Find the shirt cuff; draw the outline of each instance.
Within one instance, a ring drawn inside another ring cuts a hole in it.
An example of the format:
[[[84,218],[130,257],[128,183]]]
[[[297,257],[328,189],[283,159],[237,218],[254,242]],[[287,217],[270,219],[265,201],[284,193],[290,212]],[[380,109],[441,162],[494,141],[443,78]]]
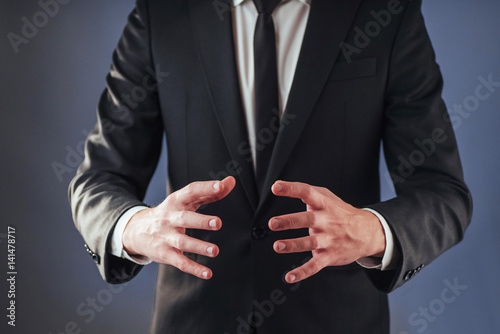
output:
[[[129,260],[137,264],[142,265],[146,265],[152,262],[148,257],[142,256],[130,256],[123,248],[123,243],[122,239],[125,228],[132,217],[134,215],[138,212],[149,208],[146,206],[136,206],[127,210],[119,219],[114,229],[111,239],[111,248],[110,253],[115,256]]]
[[[367,257],[358,259],[357,262],[358,264],[367,269],[379,269],[383,271],[395,269],[397,263],[400,256],[398,250],[394,246],[394,238],[391,230],[387,222],[383,216],[375,210],[367,208],[362,209],[372,213],[378,218],[383,227],[385,235],[386,245],[385,251],[382,259],[375,257]]]

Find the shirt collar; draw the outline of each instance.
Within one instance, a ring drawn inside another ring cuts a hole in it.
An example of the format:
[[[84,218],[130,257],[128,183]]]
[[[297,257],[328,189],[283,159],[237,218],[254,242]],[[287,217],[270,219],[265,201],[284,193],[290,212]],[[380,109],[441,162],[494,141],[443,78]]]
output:
[[[235,7],[241,4],[245,1],[252,1],[250,0],[232,0],[232,4],[234,8]],[[310,5],[311,4],[311,0],[294,0],[301,2],[306,5]],[[292,0],[281,0],[284,1],[294,1]]]

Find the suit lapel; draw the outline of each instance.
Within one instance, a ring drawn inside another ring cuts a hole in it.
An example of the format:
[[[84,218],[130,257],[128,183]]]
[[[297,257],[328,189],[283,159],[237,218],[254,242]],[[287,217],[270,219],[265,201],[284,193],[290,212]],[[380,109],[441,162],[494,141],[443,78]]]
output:
[[[248,142],[248,137],[242,102],[235,56],[230,0],[218,1],[204,1],[190,0],[190,8],[194,33],[196,37],[204,76],[211,95],[215,113],[232,159],[237,162],[241,172],[237,175],[253,208],[260,207],[271,194],[269,190],[285,166],[294,147],[321,92],[332,69],[340,50],[339,46],[346,36],[361,0],[312,0],[311,9],[292,86],[284,116],[284,127],[278,136],[264,186],[264,190],[259,199],[257,192],[252,162],[237,147]]]
[[[280,174],[287,162],[291,152],[297,142],[311,112],[322,91],[340,50],[339,45],[346,37],[361,0],[312,0],[310,13],[294,77],[282,123],[283,127],[277,139],[264,185],[264,190],[260,197],[258,210],[271,194],[270,188]],[[310,143],[313,145],[322,143]]]
[[[245,118],[242,103],[235,54],[233,34],[231,9],[228,1],[203,1],[190,0],[190,9],[194,33],[196,38],[203,70],[207,86],[212,98],[215,113],[219,123],[232,160],[237,162],[239,172],[237,177],[242,184],[253,209],[256,209],[258,198],[253,167],[250,154],[241,153],[248,144],[248,137]]]

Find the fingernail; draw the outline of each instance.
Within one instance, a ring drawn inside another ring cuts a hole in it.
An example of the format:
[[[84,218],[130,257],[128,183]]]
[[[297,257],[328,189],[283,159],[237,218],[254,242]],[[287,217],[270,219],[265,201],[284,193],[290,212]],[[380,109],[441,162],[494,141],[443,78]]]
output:
[[[276,229],[280,227],[281,223],[282,222],[278,219],[273,219],[273,220],[272,224],[274,229]]]
[[[282,185],[281,184],[277,184],[275,185],[275,189],[277,192],[281,192],[283,189]]]
[[[211,246],[207,248],[207,252],[209,255],[213,255],[214,253],[214,247]]]
[[[290,282],[294,282],[296,280],[296,276],[294,275],[290,275],[289,278]]]
[[[279,251],[283,251],[286,247],[286,244],[284,243],[278,243],[278,247]]]
[[[216,228],[217,227],[217,223],[216,219],[211,219],[209,222],[209,226],[212,228]]]
[[[217,182],[213,184],[213,189],[215,190],[219,190],[220,188],[220,182]]]
[[[208,279],[208,273],[209,272],[206,271],[202,272],[202,277],[206,279],[207,277]]]

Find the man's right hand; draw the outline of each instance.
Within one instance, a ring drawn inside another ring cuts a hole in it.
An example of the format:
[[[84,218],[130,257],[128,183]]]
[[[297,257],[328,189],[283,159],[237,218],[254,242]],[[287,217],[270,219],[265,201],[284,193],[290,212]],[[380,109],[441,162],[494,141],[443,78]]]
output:
[[[187,228],[215,231],[221,229],[222,223],[219,217],[203,215],[195,212],[200,206],[223,199],[233,190],[236,180],[232,177],[228,177],[221,181],[214,181],[194,182],[168,196],[159,206],[138,212],[129,221],[123,233],[123,248],[130,256],[137,255],[145,256],[156,262],[171,265],[185,272],[203,279],[211,279],[212,271],[208,268],[188,259],[182,252],[189,252],[215,258],[219,252],[219,246],[190,237],[185,234]]]

